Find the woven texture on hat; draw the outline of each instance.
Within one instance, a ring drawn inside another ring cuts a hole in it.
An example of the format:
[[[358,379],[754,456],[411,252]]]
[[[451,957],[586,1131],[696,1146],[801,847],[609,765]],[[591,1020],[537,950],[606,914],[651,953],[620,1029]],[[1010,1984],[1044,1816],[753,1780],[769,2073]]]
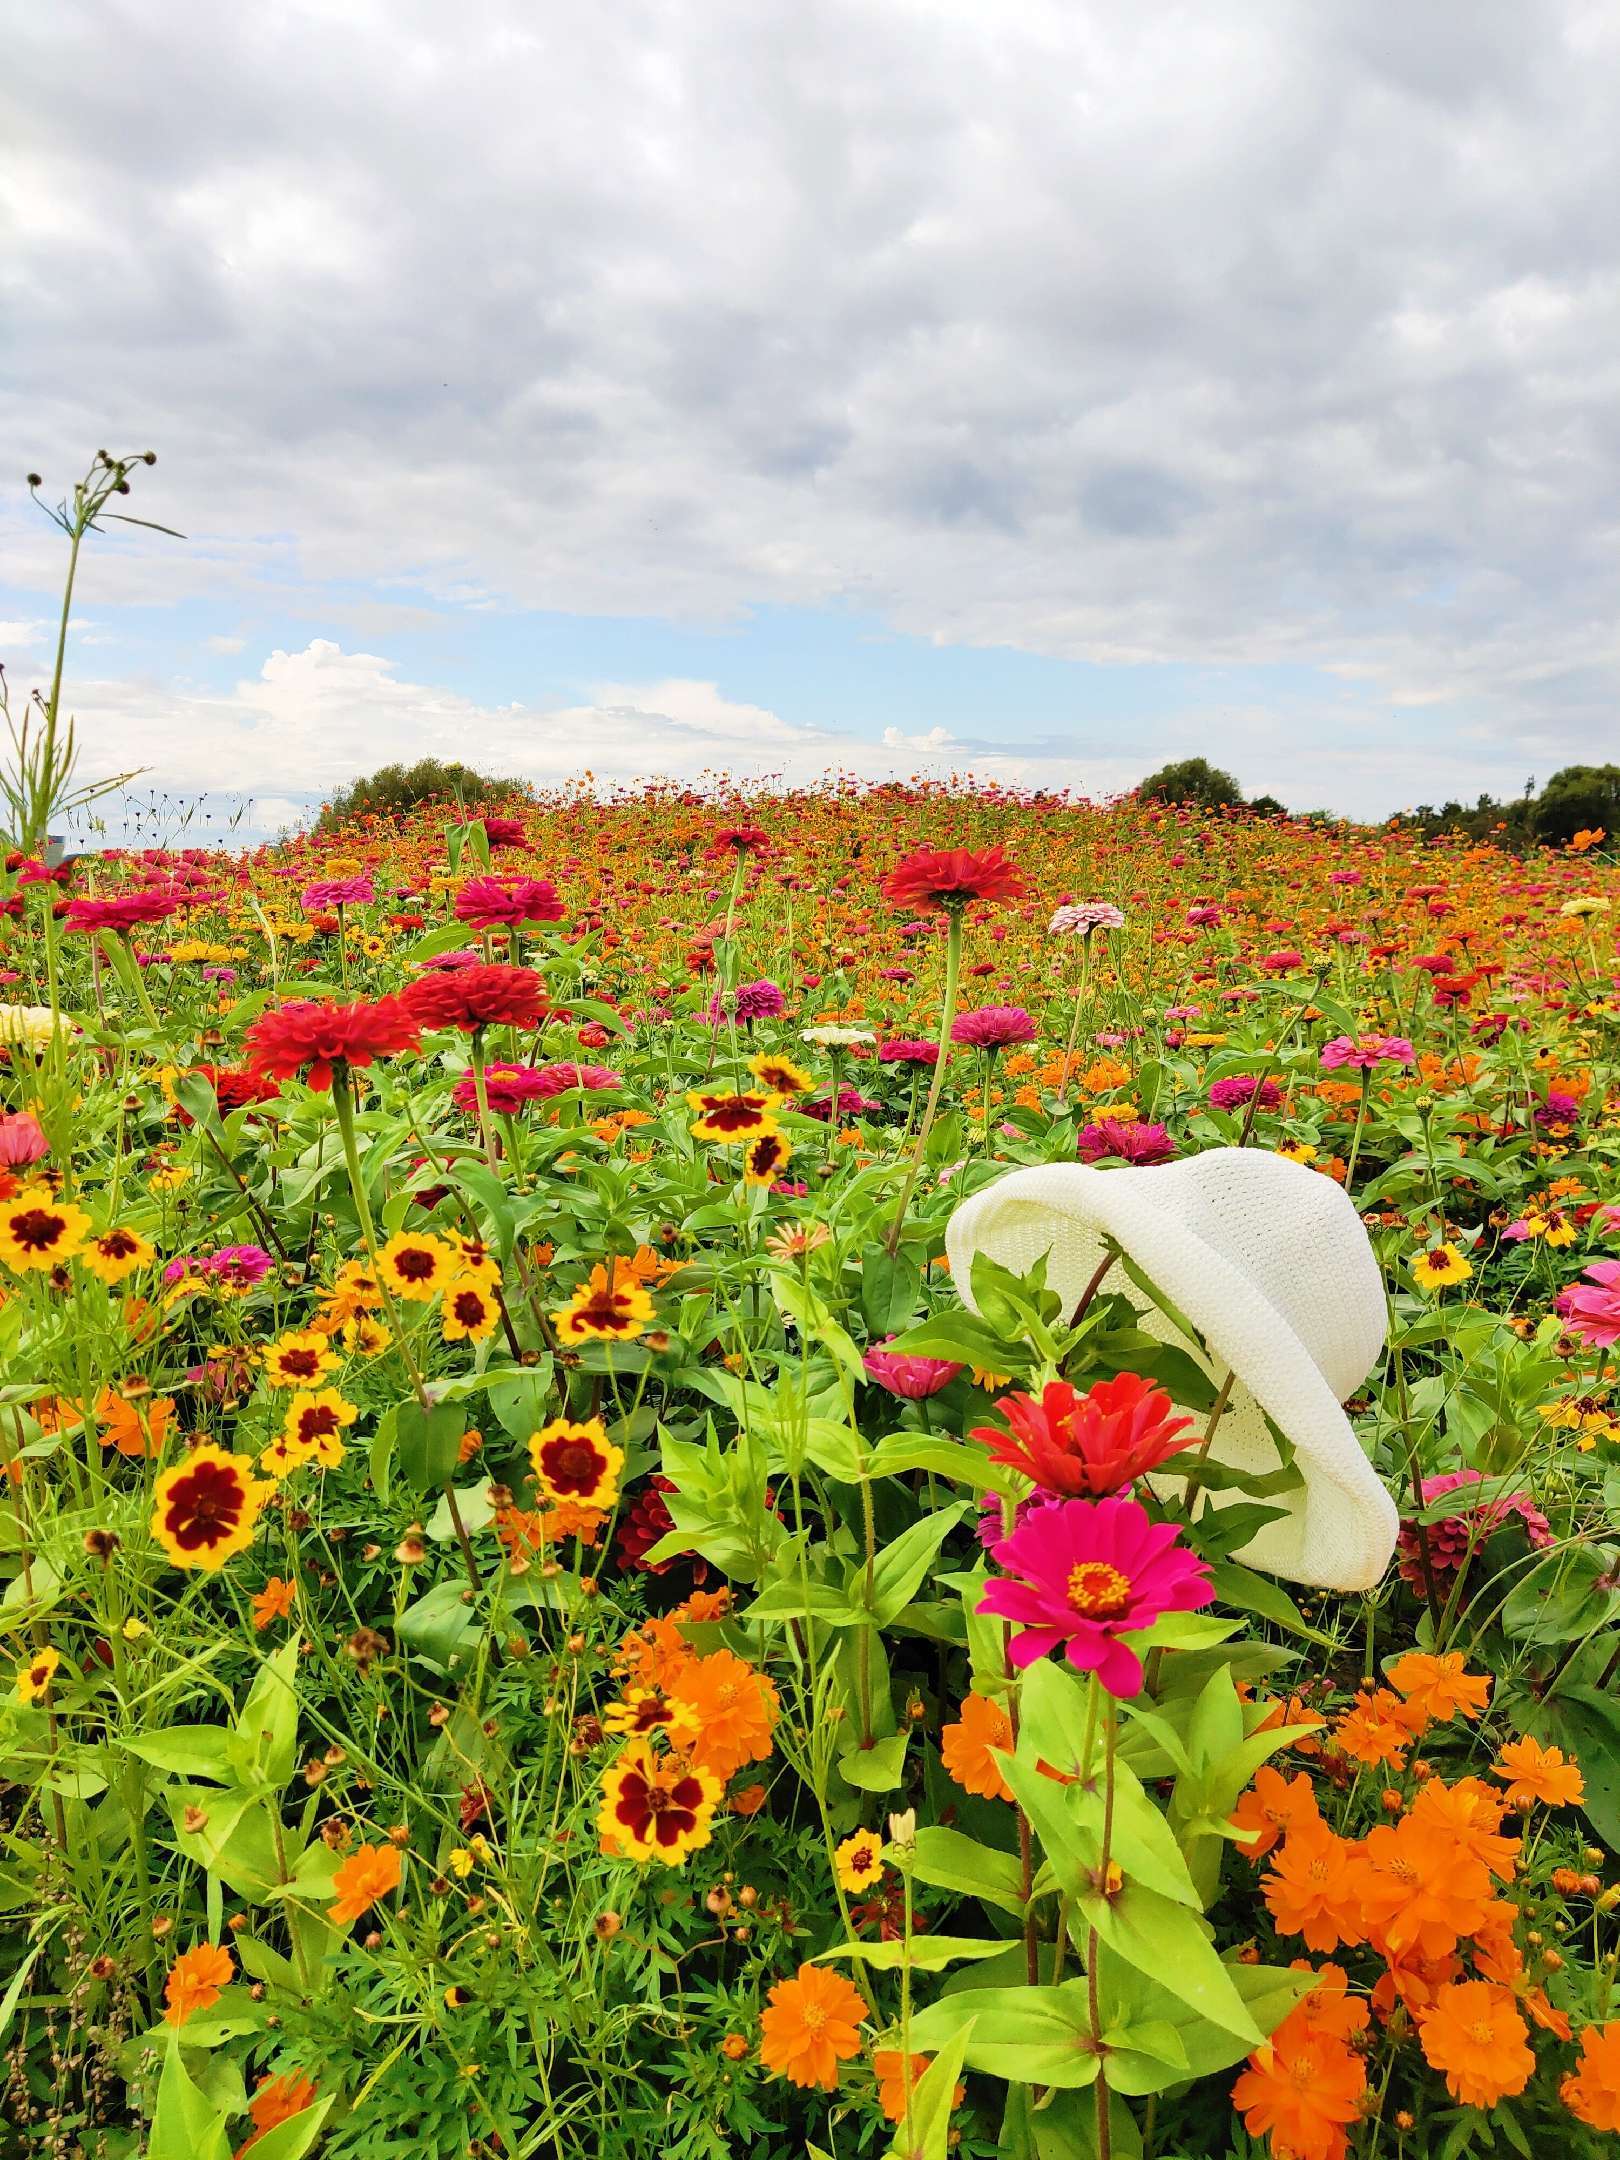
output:
[[[1258,1151],[1214,1150],[1169,1165],[1111,1171],[1059,1164],[1009,1173],[962,1204],[946,1229],[953,1279],[971,1308],[971,1259],[980,1251],[1017,1273],[1026,1273],[1045,1254],[1048,1282],[1071,1314],[1112,1239],[1197,1330],[1207,1346],[1206,1366],[1217,1380],[1230,1370],[1237,1379],[1211,1448],[1212,1459],[1258,1474],[1277,1466],[1278,1453],[1266,1423],[1267,1413],[1294,1449],[1304,1486],[1269,1503],[1287,1511],[1261,1531],[1237,1557],[1286,1579],[1340,1589],[1368,1589],[1388,1567],[1399,1523],[1394,1504],[1370,1466],[1339,1404],[1363,1382],[1382,1346],[1385,1312],[1382,1285],[1363,1229],[1344,1193],[1319,1174]],[[1172,1324],[1150,1309],[1142,1317],[1147,1331],[1179,1341]]]

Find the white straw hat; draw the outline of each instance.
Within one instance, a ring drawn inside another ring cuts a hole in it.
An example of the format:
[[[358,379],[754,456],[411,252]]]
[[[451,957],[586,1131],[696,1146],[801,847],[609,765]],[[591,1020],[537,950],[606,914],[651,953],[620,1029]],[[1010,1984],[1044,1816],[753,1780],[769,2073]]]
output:
[[[965,1201],[947,1224],[946,1245],[954,1283],[972,1310],[971,1262],[980,1252],[1019,1275],[1047,1256],[1047,1285],[1059,1295],[1067,1321],[1105,1255],[1107,1239],[1119,1246],[1205,1339],[1204,1363],[1218,1383],[1229,1369],[1236,1377],[1209,1459],[1260,1475],[1278,1466],[1267,1414],[1292,1445],[1305,1484],[1266,1503],[1289,1511],[1267,1526],[1235,1557],[1282,1578],[1342,1590],[1370,1589],[1388,1567],[1399,1525],[1395,1505],[1355,1438],[1340,1405],[1360,1387],[1382,1351],[1386,1326],[1385,1292],[1365,1231],[1347,1195],[1329,1177],[1260,1149],[1215,1149],[1162,1165],[1102,1170],[1062,1163],[1010,1172]],[[1148,1333],[1183,1344],[1175,1324],[1150,1307],[1139,1323]],[[1244,1496],[1216,1494],[1215,1506]]]

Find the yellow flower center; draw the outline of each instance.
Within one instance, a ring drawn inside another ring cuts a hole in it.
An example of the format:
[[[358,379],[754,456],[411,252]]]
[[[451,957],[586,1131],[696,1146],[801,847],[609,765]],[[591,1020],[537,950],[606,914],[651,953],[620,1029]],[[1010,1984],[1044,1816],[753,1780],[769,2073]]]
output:
[[[1125,1611],[1130,1599],[1132,1586],[1129,1578],[1113,1565],[1099,1560],[1079,1563],[1069,1573],[1067,1588],[1069,1602],[1076,1611],[1088,1617],[1097,1619],[1114,1617]]]

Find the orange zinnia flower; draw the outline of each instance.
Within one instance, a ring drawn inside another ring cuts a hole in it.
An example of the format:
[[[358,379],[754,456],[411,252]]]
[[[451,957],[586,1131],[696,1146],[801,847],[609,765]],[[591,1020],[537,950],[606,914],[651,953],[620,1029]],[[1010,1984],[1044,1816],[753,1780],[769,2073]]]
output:
[[[1258,1769],[1251,1790],[1242,1796],[1229,1821],[1238,1830],[1255,1834],[1240,1847],[1255,1862],[1269,1854],[1280,1841],[1304,1825],[1320,1819],[1310,1777],[1302,1771],[1289,1780],[1269,1764]]]
[[[1509,1992],[1487,1981],[1458,1981],[1441,1989],[1432,2007],[1422,2016],[1419,2029],[1423,2053],[1431,2068],[1441,2071],[1453,2100],[1486,2109],[1523,2091],[1535,2069],[1535,2058],[1527,2043],[1527,2029]]]
[[[1478,1718],[1488,1705],[1492,1683],[1489,1676],[1466,1674],[1464,1653],[1452,1652],[1437,1656],[1413,1651],[1392,1662],[1387,1675],[1392,1688],[1434,1722],[1448,1722],[1459,1714],[1470,1719]]]
[[[724,1780],[744,1764],[764,1760],[770,1755],[778,1702],[775,1684],[730,1651],[722,1649],[688,1663],[670,1688],[673,1699],[696,1722],[697,1734],[690,1747],[694,1761]]]
[[[1355,1849],[1318,1819],[1305,1821],[1288,1835],[1263,1884],[1263,1894],[1280,1933],[1301,1935],[1308,1948],[1331,1952],[1342,1943],[1353,1944],[1364,1939]]]
[[[346,1927],[372,1906],[397,1888],[402,1878],[402,1864],[399,1850],[390,1844],[361,1845],[341,1862],[335,1872],[333,1880],[337,1896],[328,1910],[328,1917],[334,1925]]]
[[[1508,1782],[1507,1801],[1514,1809],[1526,1810],[1538,1801],[1551,1806],[1580,1803],[1584,1796],[1584,1778],[1578,1765],[1567,1759],[1557,1746],[1543,1748],[1529,1737],[1505,1745],[1491,1774]]]
[[[1587,2027],[1580,2036],[1581,2058],[1575,2070],[1562,2081],[1559,2091],[1565,2106],[1582,2122],[1599,2131],[1620,2131],[1620,2019],[1598,2027]]]
[[[800,2087],[835,2090],[839,2063],[859,2053],[859,2025],[864,2013],[862,1997],[844,1976],[805,1962],[795,1978],[778,1982],[769,1992],[768,2005],[761,2018],[761,2061],[765,2067]]]
[[[177,1957],[165,1982],[165,2022],[178,2027],[196,2012],[211,2007],[234,1976],[234,1962],[228,1949],[205,1943],[195,1946]]]
[[[1012,1723],[1006,1712],[992,1700],[971,1692],[963,1700],[958,1721],[943,1728],[941,1734],[941,1760],[948,1774],[965,1792],[1009,1801],[1012,1796],[996,1757],[1013,1749]]]
[[[1481,1923],[1493,1899],[1486,1865],[1460,1848],[1449,1829],[1411,1817],[1396,1825],[1375,1828],[1365,1840],[1359,1884],[1366,1936],[1390,1957],[1398,1958],[1411,1951],[1424,1960],[1445,1957]]]

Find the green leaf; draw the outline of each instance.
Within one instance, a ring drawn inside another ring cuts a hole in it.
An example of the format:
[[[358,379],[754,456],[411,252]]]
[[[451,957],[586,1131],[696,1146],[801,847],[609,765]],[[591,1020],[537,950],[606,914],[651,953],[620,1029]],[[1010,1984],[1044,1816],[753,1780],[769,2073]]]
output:
[[[1273,1581],[1234,1561],[1224,1560],[1213,1563],[1210,1570],[1217,1602],[1242,1611],[1252,1612],[1320,1646],[1337,1648],[1330,1638],[1308,1624],[1292,1599]]]
[[[1091,2038],[1086,1981],[1077,1979],[1058,1986],[1009,1989],[970,1989],[946,1996],[912,2016],[911,2041],[917,2051],[933,2053],[965,2031],[964,2060],[970,2068],[1013,2082],[1038,2084],[1061,2089],[1079,2089],[1094,2083],[1100,2066]]]
[[[258,2136],[251,2147],[256,2160],[302,2160],[312,2147],[334,2103],[334,2096],[327,2096]]]
[[[908,1962],[913,1970],[936,1972],[954,1963],[998,1956],[1007,1948],[1006,1941],[925,1935],[914,1936],[908,1950],[904,1940],[876,1940],[836,1945],[819,1954],[815,1962],[849,1957],[879,1970],[897,1970]]]
[[[1007,1474],[990,1463],[984,1450],[943,1436],[897,1433],[881,1441],[868,1460],[867,1471],[871,1477],[898,1476],[917,1470],[927,1471],[977,1490],[1003,1490]]]
[[[398,1405],[395,1432],[396,1449],[401,1473],[411,1488],[422,1495],[444,1488],[458,1465],[461,1439],[467,1428],[466,1412],[455,1403],[438,1403],[425,1407],[413,1398]]]
[[[1129,1882],[1112,1900],[1093,1892],[1081,1901],[1085,1916],[1109,1948],[1142,1971],[1159,1979],[1174,1995],[1205,2018],[1255,2047],[1263,2037],[1234,1983],[1230,1969],[1221,1962],[1199,1917],[1185,1906],[1137,1882]]]
[[[231,2151],[224,2118],[192,2081],[185,2068],[176,2032],[171,2028],[145,2160],[229,2160]]]
[[[1164,2021],[1178,2029],[1187,2066],[1183,2076],[1211,2076],[1243,2060],[1255,2043],[1212,2023],[1174,1992],[1172,1976],[1142,1972],[1104,1946],[1099,1953],[1099,1986],[1109,2019],[1133,2024]],[[1234,1963],[1224,1968],[1260,2032],[1268,2036],[1315,1984],[1314,1973],[1279,1967]]]
[[[897,1619],[919,1590],[944,1540],[964,1512],[966,1503],[957,1503],[919,1519],[876,1556],[872,1579],[871,1616],[879,1626],[887,1626]],[[857,1566],[848,1585],[851,1601],[865,1606],[865,1569]]]
[[[876,1740],[868,1747],[857,1745],[838,1757],[838,1768],[846,1783],[858,1789],[870,1792],[894,1791],[902,1781],[906,1748],[906,1734],[896,1733]]]
[[[910,2094],[907,2109],[890,2148],[890,2160],[946,2160],[950,2142],[950,2123],[972,2024],[970,2020],[940,2050]]]
[[[126,1738],[117,1742],[125,1751],[152,1766],[185,1777],[223,1784],[237,1783],[237,1772],[229,1755],[233,1735],[227,1727],[202,1725],[172,1728],[139,1738]]]
[[[993,1849],[955,1829],[929,1825],[917,1830],[912,1872],[919,1882],[978,1898],[1021,1919],[1024,1910],[1019,1859],[1014,1854]]]
[[[292,1777],[297,1761],[298,1700],[294,1683],[298,1656],[298,1641],[296,1634],[280,1647],[261,1668],[234,1722],[235,1736],[243,1751],[247,1770],[273,1787],[283,1787]]]
[[[872,1338],[882,1339],[896,1334],[911,1318],[919,1301],[921,1290],[921,1269],[915,1257],[903,1247],[892,1255],[881,1241],[867,1246],[860,1256],[860,1298],[862,1313]]]
[[[456,1654],[477,1636],[477,1623],[464,1602],[465,1587],[452,1579],[433,1586],[400,1616],[396,1631],[403,1642],[440,1666],[448,1666]]]

